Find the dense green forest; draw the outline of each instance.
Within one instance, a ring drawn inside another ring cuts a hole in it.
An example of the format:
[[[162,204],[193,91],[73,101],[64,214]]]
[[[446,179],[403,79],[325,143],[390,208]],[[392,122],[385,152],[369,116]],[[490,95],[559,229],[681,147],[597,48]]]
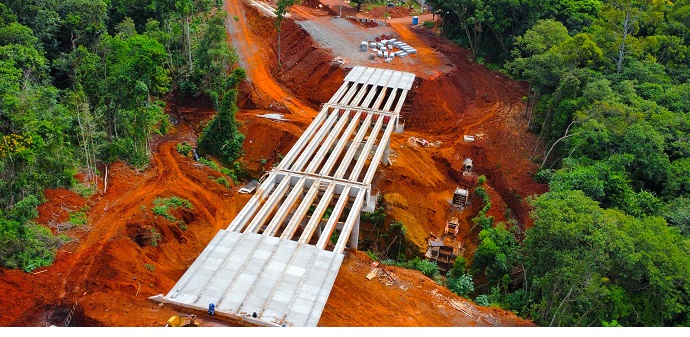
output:
[[[534,149],[535,161],[543,167],[534,178],[549,183],[550,192],[531,200],[535,224],[518,244],[510,231],[518,232],[511,224],[484,227],[473,263],[465,272],[489,283],[472,287],[477,302],[513,310],[541,325],[568,326],[659,326],[690,325],[690,1],[624,0],[601,1],[597,0],[430,0],[444,19],[445,36],[470,49],[474,58],[517,79],[529,82],[531,88],[525,100],[529,131],[537,133],[546,151]]]
[[[234,117],[237,85],[244,76],[242,69],[231,72],[238,59],[226,40],[225,25],[226,13],[221,9],[222,1],[208,0],[153,0],[149,1],[103,0],[14,0],[0,2],[0,151],[0,266],[29,270],[52,263],[55,247],[69,238],[52,236],[48,230],[32,223],[46,188],[77,188],[82,194],[98,190],[95,178],[104,165],[120,160],[136,167],[144,167],[149,163],[151,138],[155,134],[164,134],[171,125],[164,111],[166,94],[174,93],[181,99],[199,97],[209,98],[218,107],[220,103],[225,128],[232,129],[208,141],[212,146],[219,142],[228,142],[225,152],[216,154],[225,162],[231,162],[240,155],[243,136],[238,133]],[[88,183],[80,184],[74,179],[76,172],[84,172]]]

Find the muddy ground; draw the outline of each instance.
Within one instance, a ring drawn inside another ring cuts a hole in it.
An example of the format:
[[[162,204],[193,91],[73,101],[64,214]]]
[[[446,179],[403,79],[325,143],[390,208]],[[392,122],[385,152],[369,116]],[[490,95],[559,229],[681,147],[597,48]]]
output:
[[[531,226],[525,197],[545,192],[547,187],[531,179],[537,167],[530,159],[538,140],[526,132],[523,99],[527,86],[468,61],[469,52],[438,37],[433,31],[408,25],[406,19],[392,20],[383,37],[402,38],[420,52],[401,61],[383,65],[379,60],[355,59],[342,64],[334,63],[334,49],[321,46],[295,20],[310,20],[332,33],[341,29],[326,6],[297,6],[283,27],[281,56],[283,68],[277,67],[277,36],[270,19],[240,0],[227,0],[226,10],[240,19],[228,21],[228,35],[247,70],[249,80],[241,85],[241,110],[237,116],[246,135],[244,165],[257,177],[285,154],[314,117],[321,103],[327,101],[341,84],[348,70],[355,64],[390,68],[419,74],[404,110],[405,132],[392,137],[392,166],[380,168],[373,186],[387,202],[387,220],[401,220],[408,229],[408,240],[422,251],[431,234],[439,235],[451,214],[460,217],[461,231],[456,242],[470,259],[477,244],[470,220],[481,207],[476,200],[460,214],[450,208],[452,193],[457,186],[474,187],[478,175],[485,174],[493,206],[489,214],[501,222],[513,217],[525,228]],[[40,206],[38,222],[75,239],[60,249],[54,265],[28,273],[0,268],[0,326],[42,326],[62,324],[70,311],[74,312],[73,326],[162,326],[178,309],[151,301],[147,297],[168,292],[220,228],[225,228],[250,197],[236,192],[239,186],[217,183],[219,173],[179,154],[174,148],[180,140],[194,144],[204,122],[215,114],[208,101],[178,102],[171,96],[167,110],[175,124],[173,131],[155,141],[153,159],[147,170],[135,170],[119,163],[109,166],[107,188],[101,179],[98,192],[88,199],[66,190],[46,190],[47,202]],[[325,326],[528,326],[533,324],[503,310],[478,307],[446,290],[416,271],[388,267],[396,282],[364,278],[372,267],[366,253],[347,254],[319,324]],[[177,196],[191,200],[193,208],[173,210],[174,222],[152,213],[154,198]],[[82,209],[87,211],[87,225],[70,228],[63,226],[71,212]],[[462,175],[461,166],[465,157],[474,159],[474,174]],[[414,147],[407,140],[412,136],[428,140],[438,146]],[[284,121],[261,118],[266,113],[283,113]],[[462,135],[475,135],[475,142],[465,143]],[[223,325],[208,320],[205,325]]]

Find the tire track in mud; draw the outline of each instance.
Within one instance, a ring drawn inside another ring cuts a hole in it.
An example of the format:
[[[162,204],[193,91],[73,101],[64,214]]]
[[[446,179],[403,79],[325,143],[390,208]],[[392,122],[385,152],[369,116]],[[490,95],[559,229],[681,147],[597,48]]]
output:
[[[251,30],[246,18],[246,11],[244,10],[242,0],[226,0],[225,8],[230,17],[236,16],[238,20],[229,21],[228,25],[236,25],[236,29],[226,28],[231,45],[235,48],[239,57],[247,72],[248,81],[252,84],[254,91],[259,97],[261,102],[277,102],[283,104],[294,116],[306,115],[312,117],[316,115],[316,111],[306,105],[292,95],[286,92],[276,81],[268,68],[266,59],[275,56],[267,55],[265,51],[272,50],[265,41],[260,41]],[[255,48],[255,46],[259,46],[264,48]]]
[[[221,197],[215,196],[201,185],[191,179],[183,172],[173,154],[175,141],[160,144],[158,150],[155,154],[153,160],[154,165],[130,188],[128,192],[117,198],[113,204],[108,203],[107,193],[100,202],[95,204],[89,216],[89,222],[94,230],[89,233],[85,241],[80,243],[80,248],[73,256],[60,295],[60,299],[67,297],[79,297],[89,278],[94,271],[95,262],[107,243],[121,231],[126,226],[128,218],[138,211],[141,205],[150,204],[155,197],[166,194],[174,194],[189,200],[200,213],[200,217],[212,225],[215,232],[231,222],[235,210],[213,206],[223,204]]]

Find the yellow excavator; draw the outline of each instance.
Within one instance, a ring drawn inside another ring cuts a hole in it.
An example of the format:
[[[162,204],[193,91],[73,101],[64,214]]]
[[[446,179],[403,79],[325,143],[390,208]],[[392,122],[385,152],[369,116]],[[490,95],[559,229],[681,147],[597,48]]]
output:
[[[201,322],[196,322],[196,315],[192,314],[179,314],[173,316],[169,318],[167,322],[166,327],[197,327],[201,326]]]

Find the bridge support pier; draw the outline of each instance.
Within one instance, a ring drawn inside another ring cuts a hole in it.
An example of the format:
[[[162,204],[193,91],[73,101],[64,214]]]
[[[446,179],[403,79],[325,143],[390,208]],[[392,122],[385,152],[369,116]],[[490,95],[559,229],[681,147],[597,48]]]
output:
[[[358,248],[358,244],[359,232],[361,213],[356,217],[355,223],[350,235],[349,242],[350,250],[354,252],[356,252]]]
[[[382,164],[386,166],[390,166],[391,164],[389,157],[390,149],[390,138],[388,138],[388,140],[386,144],[383,146],[385,146],[383,154],[383,157]]]

